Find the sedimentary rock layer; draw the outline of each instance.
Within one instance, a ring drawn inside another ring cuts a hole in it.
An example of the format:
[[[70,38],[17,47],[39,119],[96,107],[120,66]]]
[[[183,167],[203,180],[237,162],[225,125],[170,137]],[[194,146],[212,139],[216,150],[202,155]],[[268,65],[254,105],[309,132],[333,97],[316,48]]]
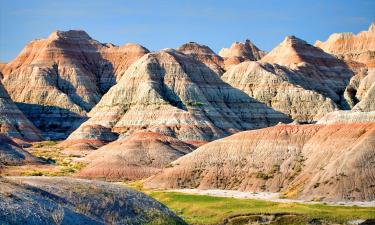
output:
[[[186,223],[172,212],[165,206],[144,194],[128,188],[122,185],[117,185],[104,182],[75,179],[66,177],[62,178],[40,177],[9,177],[0,179],[0,224],[28,224],[32,225],[57,224],[91,224],[95,225],[114,224],[132,224],[136,225],[147,224],[168,224],[185,225]]]
[[[319,48],[315,47],[296,37],[292,36],[289,36],[269,53],[260,60],[263,62],[281,65],[287,67],[300,75],[303,80],[308,79],[312,81],[307,89],[313,90],[331,99],[340,105],[343,98],[342,96],[347,85],[353,73],[345,63],[345,62],[336,58],[336,57],[325,52]]]
[[[109,180],[130,180],[146,178],[160,171],[160,170],[171,162],[195,149],[193,146],[171,137],[157,133],[144,131],[146,132],[138,132],[113,142],[93,152],[86,157],[85,161],[89,163],[85,168],[78,173],[78,177],[103,178]]]
[[[210,141],[233,133],[242,130],[264,127],[281,122],[291,121],[287,116],[270,108],[240,91],[223,82],[215,73],[204,64],[174,50],[164,50],[160,52],[147,54],[131,66],[125,73],[120,81],[106,93],[98,104],[89,113],[90,119],[84,123],[73,133],[69,136],[68,141],[80,139],[93,139],[92,134],[83,132],[84,127],[100,125],[110,129],[114,132],[126,135],[138,130],[148,130],[171,136],[186,142],[195,141]]]
[[[251,97],[256,99],[300,122],[307,123],[316,121],[327,113],[337,109],[337,105],[333,101],[314,90],[315,86],[315,80],[297,73],[286,67],[275,64],[247,61],[233,67],[226,72],[221,78],[230,85],[243,91]]]
[[[375,122],[370,123],[359,123],[324,125],[280,125],[264,129],[242,132],[207,144],[171,163],[171,167],[147,180],[144,186],[150,188],[177,188],[228,189],[246,191],[259,191],[282,192],[291,197],[310,200],[317,199],[330,201],[345,200],[375,200],[375,194],[375,172],[373,163],[375,159]]]
[[[13,102],[7,93],[0,80],[0,133],[4,134],[10,137],[15,138],[21,139],[27,141],[39,141],[43,139],[40,132],[25,116],[17,107]]]
[[[85,31],[54,31],[47,39],[40,39],[30,42],[14,60],[2,67],[3,83],[13,101],[23,103],[20,108],[33,123],[48,135],[54,138],[50,131],[55,132],[55,138],[63,138],[70,129],[75,128],[81,123],[86,114],[100,99],[103,94],[115,83],[130,64],[149,51],[139,45],[131,44],[119,47],[108,44],[102,44],[91,38]],[[54,131],[57,126],[60,130]]]
[[[226,70],[233,66],[245,61],[256,61],[261,59],[266,53],[258,49],[250,40],[246,40],[245,43],[240,42],[236,42],[232,44],[230,48],[224,48],[220,50],[219,55],[224,58],[224,62],[225,68]]]
[[[198,43],[193,42],[189,42],[189,43],[184,44],[176,50],[186,55],[190,56],[199,61],[207,66],[212,70],[219,76],[221,76],[224,72],[224,60],[210,49],[208,46],[198,44]]]

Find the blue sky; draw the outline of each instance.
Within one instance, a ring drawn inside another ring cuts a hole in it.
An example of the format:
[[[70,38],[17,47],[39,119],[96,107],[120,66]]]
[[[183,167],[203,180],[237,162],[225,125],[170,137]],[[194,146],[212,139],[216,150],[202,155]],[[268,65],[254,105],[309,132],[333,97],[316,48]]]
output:
[[[114,0],[110,1],[82,0],[47,1],[43,0],[26,1],[14,0],[0,0],[0,61],[5,62],[14,58],[31,39],[47,37],[53,30],[83,29],[93,38],[102,42],[110,42],[120,45],[130,42],[139,43],[151,50],[157,50],[169,47],[175,48],[188,41],[193,41],[207,45],[217,52],[222,48],[230,46],[233,41],[244,41],[247,37],[263,50],[270,50],[283,40],[286,35],[295,35],[313,44],[317,39],[324,40],[333,32],[357,32],[367,29],[371,22],[375,21],[375,0],[285,0],[255,0],[251,1],[237,0],[224,1],[198,0],[183,1],[161,0],[146,1],[140,0],[126,1]]]

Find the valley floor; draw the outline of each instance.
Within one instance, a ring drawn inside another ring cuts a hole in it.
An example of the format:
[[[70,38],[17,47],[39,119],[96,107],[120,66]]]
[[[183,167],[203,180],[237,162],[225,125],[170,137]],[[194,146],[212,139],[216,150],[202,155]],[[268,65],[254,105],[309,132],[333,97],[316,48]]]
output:
[[[292,203],[315,204],[323,204],[337,206],[350,206],[371,207],[375,207],[375,201],[354,201],[350,202],[348,201],[332,202],[328,202],[320,201],[322,202],[311,201],[307,201],[295,199],[288,199],[282,197],[282,193],[262,192],[244,192],[232,190],[210,189],[206,190],[196,189],[175,189],[167,191],[171,192],[176,192],[190,194],[205,195],[219,197],[227,197],[241,199],[253,199],[284,203]]]

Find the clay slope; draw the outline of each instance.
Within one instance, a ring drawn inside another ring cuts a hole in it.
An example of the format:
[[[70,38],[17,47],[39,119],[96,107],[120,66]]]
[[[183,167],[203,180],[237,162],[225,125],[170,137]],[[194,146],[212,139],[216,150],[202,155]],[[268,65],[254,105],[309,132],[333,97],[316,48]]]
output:
[[[90,181],[65,177],[63,178],[39,177],[11,177],[0,179],[0,224],[28,224],[32,225],[57,224],[67,225],[70,224],[132,224],[136,225],[147,224],[170,225],[187,224],[182,220],[162,204],[152,199],[144,194],[125,187],[125,186],[96,181]]]
[[[27,141],[39,141],[43,139],[40,132],[24,115],[17,107],[13,102],[7,93],[0,80],[0,133],[4,134],[10,137],[15,138],[21,139]]]
[[[225,69],[227,70],[231,67],[245,61],[256,61],[261,59],[266,53],[262,51],[249,40],[246,40],[245,43],[240,42],[236,42],[232,44],[230,48],[224,48],[220,50],[219,55],[224,58]]]
[[[175,138],[153,132],[144,132],[138,132],[126,137],[122,138],[107,145],[88,155],[85,159],[90,164],[78,173],[78,177],[103,178],[110,180],[127,180],[142,179],[150,176],[160,171],[160,170],[171,162],[184,155],[191,152],[194,148],[194,147]]]
[[[233,67],[226,72],[221,78],[230,85],[243,91],[251,97],[256,99],[269,106],[289,116],[294,120],[304,123],[310,123],[318,120],[327,113],[337,109],[337,105],[330,99],[314,90],[316,82],[312,79],[299,74],[288,68],[277,64],[272,64],[261,62],[257,62],[247,61]]]
[[[326,42],[317,41],[315,45],[343,60],[352,68],[356,75],[351,80],[345,91],[345,98],[347,101],[349,106],[358,111],[371,111],[375,110],[375,31],[375,24],[372,24],[368,30],[369,31],[363,31],[356,35],[352,33],[336,33],[331,35]]]
[[[172,167],[165,170],[146,181],[145,187],[152,188],[175,188],[228,189],[246,191],[256,191],[283,192],[289,197],[309,200],[317,199],[329,201],[348,200],[375,200],[375,172],[373,163],[375,159],[375,123],[367,123],[336,124],[330,125],[282,125],[258,130],[242,132],[223,139],[212,142],[201,147],[189,154],[180,158],[172,163]]]
[[[1,171],[1,166],[12,166],[16,165],[33,164],[38,164],[43,162],[41,160],[34,157],[30,154],[22,149],[22,147],[20,146],[11,139],[5,135],[1,134],[0,135],[0,169]]]
[[[224,60],[210,49],[208,46],[198,44],[198,43],[193,42],[189,42],[189,43],[184,44],[176,50],[184,54],[192,57],[198,61],[199,61],[209,67],[214,72],[219,76],[221,76],[224,72]]]
[[[66,32],[60,31],[53,32],[47,39],[40,39],[30,42],[14,60],[2,67],[3,83],[14,102],[21,102],[20,108],[34,124],[52,138],[64,138],[70,129],[75,128],[81,123],[86,114],[100,99],[103,94],[115,83],[130,64],[148,52],[144,47],[132,44],[119,47],[108,44],[102,44],[92,38],[84,31],[71,30]]]
[[[342,104],[344,91],[353,73],[344,62],[318,48],[313,46],[298,38],[293,36],[289,36],[269,53],[260,60],[263,62],[281,65],[287,67],[300,75],[302,81],[299,84],[303,85],[306,80],[310,80],[312,82],[307,86],[302,86],[306,89],[315,91],[331,99],[338,104]]]
[[[89,128],[100,126],[105,129],[124,135],[140,130],[148,130],[174,137],[185,142],[208,141],[223,137],[241,130],[265,127],[283,121],[290,121],[286,115],[282,114],[251,98],[244,93],[226,84],[210,69],[204,64],[174,50],[169,49],[154,53],[149,53],[129,67],[118,84],[111,88],[89,114],[90,119],[84,123],[68,137],[67,142],[77,143],[81,140],[94,139],[100,139],[100,137],[95,138]],[[85,135],[84,128],[87,131]]]

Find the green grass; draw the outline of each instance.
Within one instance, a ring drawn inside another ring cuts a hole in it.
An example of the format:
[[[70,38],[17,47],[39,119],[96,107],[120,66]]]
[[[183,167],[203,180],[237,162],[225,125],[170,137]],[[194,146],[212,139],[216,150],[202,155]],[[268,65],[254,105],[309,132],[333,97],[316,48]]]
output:
[[[333,222],[344,223],[349,220],[358,219],[375,218],[375,208],[354,207],[342,206],[331,206],[320,204],[279,203],[267,201],[247,199],[240,199],[187,194],[171,192],[152,191],[142,190],[147,194],[166,205],[189,223],[195,225],[208,225],[219,224],[226,218],[233,215],[251,213],[275,213],[279,212],[303,214],[303,216],[307,221],[316,218],[322,219]]]

